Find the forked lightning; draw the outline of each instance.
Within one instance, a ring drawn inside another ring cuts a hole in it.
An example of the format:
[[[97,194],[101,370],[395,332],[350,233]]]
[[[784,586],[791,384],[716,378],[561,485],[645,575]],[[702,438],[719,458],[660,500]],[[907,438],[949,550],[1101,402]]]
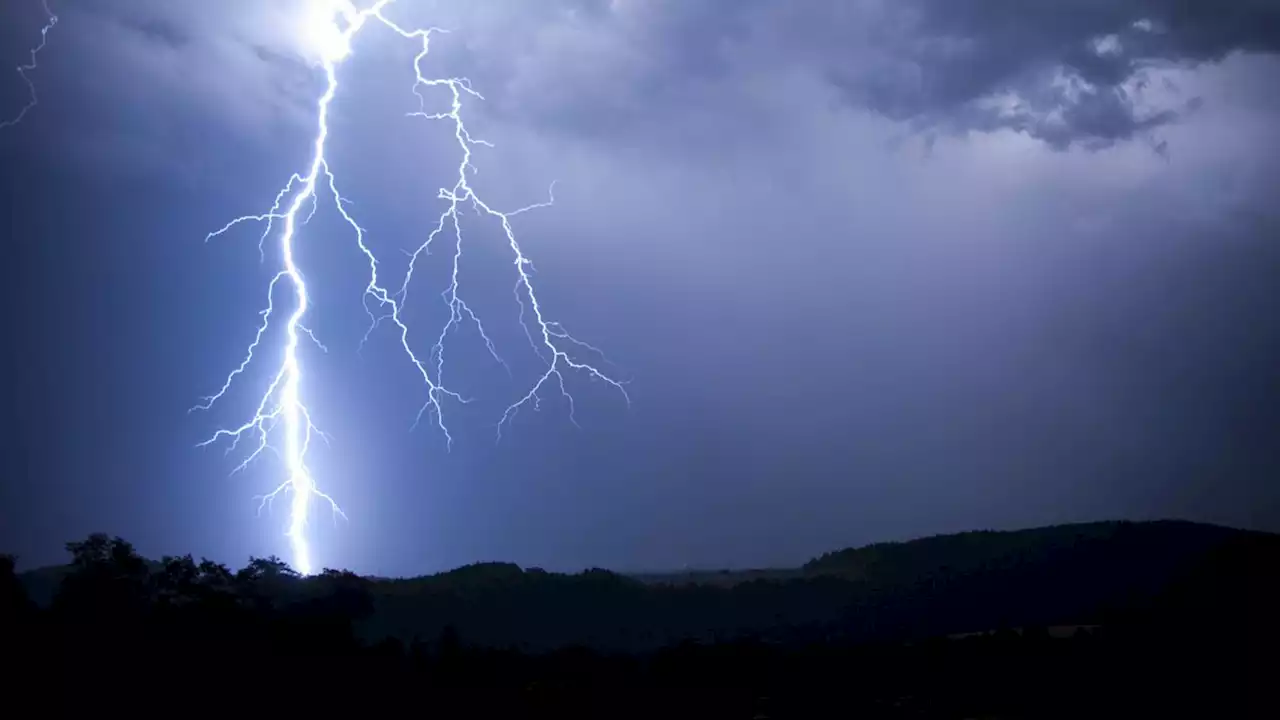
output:
[[[18,66],[16,70],[28,89],[28,100],[14,116],[8,119],[0,120],[0,130],[14,126],[21,122],[38,103],[38,97],[35,84],[28,73],[37,69],[38,65],[38,55],[45,47],[48,41],[48,36],[58,22],[58,17],[50,9],[46,0],[40,0],[47,19],[41,30],[40,42],[29,53],[30,58],[28,63]]]
[[[361,344],[384,322],[393,326],[402,350],[425,384],[425,399],[417,417],[430,416],[451,446],[452,440],[444,415],[444,401],[470,401],[442,383],[446,335],[460,323],[473,322],[494,358],[502,361],[482,323],[462,297],[457,272],[464,247],[460,211],[467,206],[500,224],[512,253],[520,318],[531,344],[547,366],[527,393],[507,407],[498,424],[499,432],[523,406],[536,404],[549,382],[567,399],[573,420],[573,401],[564,384],[564,371],[577,371],[615,387],[630,402],[623,384],[571,353],[595,348],[570,336],[558,322],[547,319],[535,291],[529,262],[510,223],[520,213],[552,204],[555,198],[506,213],[492,208],[469,186],[473,148],[492,145],[468,133],[462,114],[465,100],[484,100],[464,77],[431,78],[423,74],[432,36],[447,32],[438,28],[408,29],[383,14],[395,0],[379,0],[366,9],[358,9],[348,0],[311,0],[320,24],[307,29],[319,47],[326,86],[317,103],[317,124],[307,171],[294,174],[265,213],[238,217],[208,236],[209,240],[248,222],[264,223],[265,229],[259,239],[259,252],[278,226],[282,267],[270,281],[260,323],[243,359],[227,376],[219,389],[192,409],[209,410],[229,392],[238,377],[251,366],[277,311],[277,291],[292,292],[292,307],[285,320],[282,360],[250,419],[237,427],[219,430],[200,445],[230,440],[229,453],[247,436],[254,438],[254,446],[235,470],[243,469],[266,449],[276,450],[284,461],[287,478],[261,500],[264,505],[282,493],[290,493],[288,532],[294,568],[306,575],[313,571],[312,553],[306,534],[312,500],[320,498],[337,514],[343,513],[336,502],[318,488],[306,459],[313,439],[322,437],[302,397],[303,373],[300,348],[304,336],[323,349],[304,322],[311,302],[305,276],[295,261],[295,246],[299,230],[323,195],[348,225],[369,266],[369,280],[363,295],[371,326]],[[365,232],[351,215],[326,156],[330,109],[339,89],[338,71],[350,54],[353,39],[369,24],[389,29],[403,39],[421,44],[413,62],[415,80],[412,88],[421,109],[410,115],[451,124],[460,154],[454,186],[439,190],[437,198],[446,202],[444,211],[411,256],[402,282],[393,291],[380,274],[380,261],[366,243]],[[443,294],[450,316],[424,357],[415,353],[411,330],[401,316],[417,264],[441,235],[453,240],[451,281]],[[432,111],[423,90],[432,87],[446,89],[450,100],[448,107]],[[310,202],[310,212],[299,217]]]

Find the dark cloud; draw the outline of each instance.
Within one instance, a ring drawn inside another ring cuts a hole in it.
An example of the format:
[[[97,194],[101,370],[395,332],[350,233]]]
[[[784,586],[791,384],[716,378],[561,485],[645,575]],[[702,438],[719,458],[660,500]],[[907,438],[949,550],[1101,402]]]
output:
[[[1164,155],[1168,140],[1153,133],[1195,113],[1202,100],[1175,81],[1180,72],[1239,53],[1270,54],[1280,50],[1280,0],[808,0],[801,2],[698,0],[562,0],[542,3],[399,3],[393,13],[400,19],[451,28],[458,32],[435,45],[435,63],[465,71],[490,97],[486,109],[498,117],[581,139],[668,146],[673,138],[692,148],[734,145],[770,126],[790,125],[797,97],[821,86],[833,105],[870,111],[922,134],[1015,131],[1060,149],[1076,146],[1096,149],[1139,137]],[[287,89],[311,86],[299,79],[298,0],[264,5],[235,0],[230,5],[132,0],[118,4],[86,3],[76,24],[95,26],[94,33],[141,35],[153,49],[127,51],[140,67],[119,70],[132,76],[182,73],[180,82],[195,89],[252,88],[223,93],[218,102],[233,104],[249,124],[260,119],[271,98],[290,105],[286,113],[307,117],[306,96]]]
[[[1151,75],[1169,66],[1217,61],[1236,51],[1270,53],[1280,49],[1280,4],[1272,0],[1228,0],[1212,3],[1192,3],[1181,0],[1134,0],[1130,1],[918,0],[907,37],[892,38],[886,50],[918,70],[918,85],[877,83],[858,77],[844,83],[851,96],[897,119],[910,119],[965,130],[1010,129],[1026,133],[1061,149],[1077,143],[1095,147],[1130,138],[1173,121],[1197,107],[1197,98],[1168,103],[1170,85],[1164,84],[1165,103],[1151,97]]]
[[[678,107],[686,118],[704,104],[744,100],[744,77],[773,84],[772,101],[785,104],[791,72],[799,70],[834,86],[844,102],[923,129],[956,132],[1011,130],[1032,136],[1059,150],[1076,145],[1097,148],[1141,136],[1183,118],[1200,104],[1168,79],[1174,69],[1218,61],[1234,53],[1273,53],[1280,49],[1280,3],[1275,0],[1222,0],[1218,3],[1171,0],[838,0],[791,3],[701,0],[644,3],[618,0],[557,15],[551,28],[529,33],[503,54],[485,43],[472,44],[472,60],[483,56],[491,85],[499,76],[517,89],[538,87],[541,97],[512,92],[507,110],[581,133],[606,132],[614,136],[632,127],[650,131],[655,119]],[[744,105],[743,123],[757,120]]]
[[[1128,139],[1176,120],[1197,107],[1197,98],[1177,98],[1177,88],[1168,82],[1151,83],[1163,69],[1220,60],[1233,52],[1271,53],[1280,50],[1280,4],[1272,0],[1226,0],[1209,4],[1174,0],[917,0],[898,4],[861,3],[882,17],[853,16],[836,8],[809,22],[827,24],[827,38],[860,37],[864,49],[843,54],[834,46],[823,47],[824,71],[854,102],[899,120],[960,131],[1008,129],[1026,133],[1059,149],[1079,144],[1096,147]],[[863,31],[841,24],[841,20],[871,23],[876,31]],[[813,4],[800,4],[793,12],[814,13]]]

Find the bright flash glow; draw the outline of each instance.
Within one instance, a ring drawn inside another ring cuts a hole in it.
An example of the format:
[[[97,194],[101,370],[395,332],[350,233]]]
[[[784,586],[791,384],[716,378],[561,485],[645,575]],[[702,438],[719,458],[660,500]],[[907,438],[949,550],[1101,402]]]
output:
[[[38,103],[38,98],[35,85],[28,73],[37,69],[37,61],[39,53],[43,50],[47,42],[49,33],[57,24],[58,18],[50,9],[46,0],[41,0],[41,4],[47,18],[45,25],[41,28],[41,38],[39,44],[29,51],[30,59],[28,63],[17,67],[17,72],[27,86],[29,98],[27,102],[14,117],[7,120],[0,120],[0,130],[16,125],[22,121],[25,117]]]
[[[318,489],[306,459],[313,438],[323,438],[302,398],[303,368],[299,350],[304,336],[324,348],[303,322],[309,307],[308,287],[293,254],[300,224],[306,223],[322,195],[346,222],[369,264],[369,279],[363,298],[371,323],[362,345],[379,326],[389,322],[405,355],[425,385],[425,399],[417,417],[431,416],[451,446],[452,440],[441,405],[447,398],[464,404],[470,400],[443,386],[444,347],[447,334],[464,321],[474,323],[491,354],[500,359],[479,318],[463,299],[457,274],[464,246],[460,211],[468,207],[502,226],[515,270],[515,296],[527,337],[546,367],[527,393],[508,406],[498,423],[499,431],[523,406],[538,406],[545,387],[552,382],[566,400],[573,421],[573,400],[565,388],[563,372],[573,370],[615,387],[630,404],[624,386],[573,353],[599,350],[572,337],[560,324],[547,318],[534,290],[532,264],[518,243],[511,219],[522,212],[550,205],[554,199],[505,213],[490,207],[468,184],[474,147],[492,145],[470,135],[461,116],[465,99],[483,100],[466,78],[430,78],[422,73],[432,35],[446,32],[437,28],[405,29],[382,14],[395,0],[380,0],[367,9],[356,11],[349,3],[315,0],[306,31],[319,51],[327,85],[317,104],[317,125],[310,164],[305,172],[294,174],[265,213],[239,217],[208,236],[209,240],[247,222],[266,224],[259,241],[259,251],[278,224],[282,267],[270,282],[260,325],[241,362],[225,379],[219,390],[192,409],[208,410],[230,390],[237,377],[250,367],[276,311],[276,291],[291,290],[294,307],[285,320],[282,360],[251,418],[236,428],[220,429],[200,446],[230,439],[229,453],[248,435],[256,444],[235,470],[242,470],[266,449],[278,451],[285,465],[286,479],[262,499],[263,506],[287,490],[291,500],[287,534],[295,569],[306,575],[314,570],[306,533],[311,505],[316,498],[327,502],[335,516],[343,513],[335,501]],[[461,152],[453,187],[439,190],[437,196],[447,206],[410,258],[402,283],[392,292],[379,275],[380,261],[365,243],[365,232],[348,210],[326,156],[330,107],[339,89],[338,69],[350,53],[352,40],[371,21],[420,46],[413,62],[415,81],[412,88],[421,108],[411,116],[447,123]],[[442,295],[451,313],[425,356],[417,355],[401,313],[407,299],[415,266],[441,234],[452,237],[452,276]],[[424,88],[446,89],[451,102],[443,109],[429,110]],[[310,202],[310,211],[301,219],[299,215]],[[278,445],[271,442],[279,433],[284,436]]]
[[[356,20],[357,12],[352,4],[343,0],[312,0],[305,6],[305,14],[302,26],[302,40],[307,52],[317,54],[322,62],[337,63],[345,59],[351,52],[350,42],[353,37],[342,29],[344,24],[348,26]]]

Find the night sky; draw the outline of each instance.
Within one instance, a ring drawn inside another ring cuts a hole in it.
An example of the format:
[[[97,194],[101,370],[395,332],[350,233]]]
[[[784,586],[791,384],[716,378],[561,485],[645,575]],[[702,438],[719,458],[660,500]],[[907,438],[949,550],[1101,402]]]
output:
[[[556,205],[514,218],[547,315],[608,355],[596,364],[627,384],[631,405],[609,385],[567,373],[579,427],[554,388],[496,437],[498,419],[542,371],[519,326],[511,256],[497,223],[466,213],[462,288],[511,370],[495,363],[470,325],[449,339],[444,379],[474,403],[443,403],[453,445],[429,421],[411,429],[426,390],[385,326],[357,353],[368,321],[360,302],[369,271],[349,229],[324,205],[298,236],[298,255],[315,302],[306,321],[330,352],[304,344],[305,394],[316,421],[333,439],[310,460],[317,482],[346,509],[346,522],[317,509],[311,529],[317,565],[404,576],[490,559],[564,570],[596,565],[622,570],[793,565],[837,547],[945,532],[1094,520],[1177,517],[1280,532],[1280,30],[1280,2],[1149,0],[527,0],[399,0],[389,14],[401,23],[443,26],[424,68],[442,76],[466,76],[485,97],[464,106],[470,132],[496,146],[477,149],[472,185],[498,209],[543,201],[554,180]],[[251,555],[288,555],[285,502],[258,516],[255,498],[281,481],[282,465],[271,455],[230,476],[243,455],[195,446],[218,428],[246,420],[279,361],[279,335],[268,335],[259,363],[212,413],[188,413],[243,357],[280,257],[249,225],[207,243],[204,236],[240,214],[264,212],[291,173],[306,169],[323,78],[302,25],[302,0],[49,0],[60,19],[33,74],[40,101],[21,124],[0,131],[0,264],[4,311],[0,349],[0,546],[27,567],[61,561],[65,542],[98,530],[126,536],[147,556],[193,552],[238,566]],[[452,185],[459,158],[448,125],[412,117],[413,44],[371,24],[341,69],[328,158],[394,285],[443,207],[436,190]],[[425,354],[447,317],[448,252],[426,257],[410,294],[411,342]],[[45,19],[38,0],[0,1],[0,66],[24,63]],[[27,87],[15,73],[0,74],[0,118],[22,108]],[[425,97],[447,110],[444,91]]]

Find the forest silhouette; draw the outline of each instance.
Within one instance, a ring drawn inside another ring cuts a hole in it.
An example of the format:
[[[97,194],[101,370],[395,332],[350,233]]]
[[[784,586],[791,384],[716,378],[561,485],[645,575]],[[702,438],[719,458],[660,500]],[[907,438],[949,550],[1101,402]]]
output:
[[[114,686],[116,675],[156,686],[167,681],[189,682],[215,693],[265,693],[281,708],[324,707],[342,697],[379,701],[459,689],[487,688],[491,692],[466,694],[466,711],[550,711],[586,716],[792,717],[797,716],[908,717],[1184,716],[1247,717],[1276,706],[1261,692],[1274,674],[1278,631],[1280,536],[1169,521],[1058,526],[1013,532],[971,532],[827,553],[797,569],[628,576],[597,569],[569,575],[488,562],[420,578],[387,580],[333,570],[302,578],[277,558],[254,558],[240,570],[188,556],[146,560],[126,540],[99,534],[68,544],[69,564],[17,573],[13,557],[0,559],[0,636],[10,680],[66,692],[42,692],[42,703],[112,705],[144,702],[135,686]],[[95,682],[115,691],[88,692]]]

